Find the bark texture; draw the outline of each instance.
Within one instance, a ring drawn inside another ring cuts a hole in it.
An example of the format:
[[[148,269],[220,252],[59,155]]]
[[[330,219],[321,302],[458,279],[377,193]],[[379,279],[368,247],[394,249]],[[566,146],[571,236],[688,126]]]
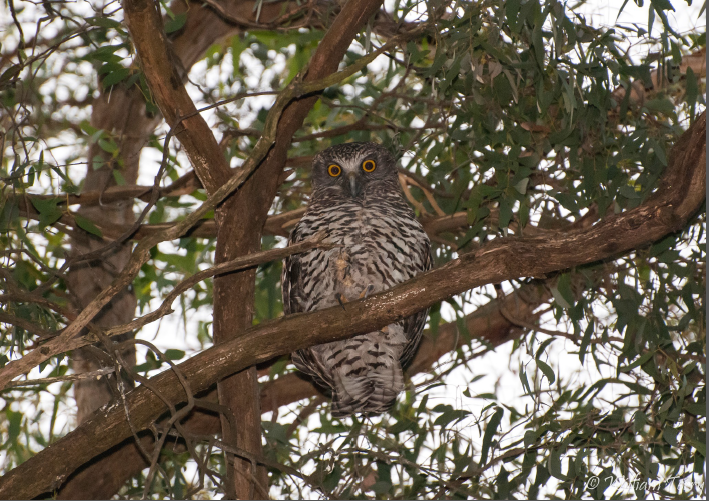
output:
[[[102,191],[116,184],[112,170],[118,170],[128,183],[135,184],[138,176],[140,151],[146,139],[134,133],[134,124],[144,127],[153,121],[146,116],[143,100],[136,89],[128,90],[121,88],[112,92],[110,102],[108,92],[103,92],[93,103],[91,125],[110,134],[120,146],[124,167],[120,168],[116,162],[96,144],[91,145],[88,152],[89,163],[84,184],[84,190]],[[103,259],[81,262],[71,267],[68,274],[69,290],[75,298],[77,310],[81,310],[102,290],[109,285],[126,264],[131,254],[131,243],[117,247]],[[115,378],[111,376],[95,380],[77,381],[74,387],[78,422],[82,422],[97,409],[110,401],[112,395],[111,388],[115,386]],[[103,225],[131,225],[135,220],[132,201],[119,201],[91,207],[82,207],[78,212],[82,215]],[[131,321],[135,313],[136,300],[132,290],[126,289],[117,295],[93,320],[97,326],[106,327]],[[74,232],[71,237],[72,257],[102,248],[106,243],[84,232]],[[88,372],[99,368],[102,364],[89,348],[74,351],[72,361],[75,372]],[[127,363],[135,365],[135,349],[125,349],[122,355]],[[94,169],[93,161],[98,156],[104,164],[98,169]],[[127,334],[115,340],[120,342]]]

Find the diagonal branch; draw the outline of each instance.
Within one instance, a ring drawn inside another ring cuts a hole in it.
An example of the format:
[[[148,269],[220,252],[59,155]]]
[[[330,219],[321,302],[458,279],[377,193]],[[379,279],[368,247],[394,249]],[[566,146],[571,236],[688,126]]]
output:
[[[318,311],[293,315],[253,327],[240,336],[204,351],[178,366],[193,392],[197,393],[208,389],[214,382],[252,365],[313,345],[337,340],[377,329],[411,315],[441,300],[475,287],[520,277],[533,277],[605,259],[647,245],[683,228],[704,205],[706,194],[706,115],[704,112],[686,133],[682,135],[671,152],[670,164],[660,180],[658,189],[644,203],[632,210],[608,217],[591,228],[542,237],[500,238],[443,266],[374,296],[347,304],[345,313],[340,306]],[[0,480],[0,498],[31,498],[41,494],[91,458],[132,435],[122,409],[114,406],[100,410],[81,426],[4,476]],[[145,429],[165,412],[165,406],[155,393],[145,387],[139,387],[127,396],[127,404],[136,429]],[[187,395],[171,369],[152,378],[150,384],[174,405],[186,400]]]
[[[164,30],[158,2],[148,1],[124,0],[123,5],[126,22],[150,88],[154,98],[174,134],[183,146],[188,157],[202,183],[209,192],[213,193],[231,177],[231,172],[228,164],[206,122],[198,112],[184,85],[172,50]]]
[[[551,298],[547,289],[530,284],[524,286],[508,296],[491,301],[465,317],[465,324],[471,339],[484,339],[487,344],[494,348],[520,336],[524,332],[506,319],[501,310],[512,312],[515,317],[533,321],[537,318],[536,309]],[[131,438],[118,446],[110,455],[90,461],[91,467],[79,470],[75,475],[89,478],[94,464],[99,464],[106,468],[100,471],[111,471],[110,483],[115,487],[110,492],[114,492],[127,481],[148,466]],[[413,362],[407,371],[409,377],[419,373],[429,371],[442,356],[466,343],[465,337],[460,335],[457,322],[440,325],[434,338],[429,331],[424,332],[421,346]],[[264,385],[261,391],[261,412],[265,413],[300,400],[317,396],[318,392],[311,382],[294,373],[290,373]],[[220,433],[220,420],[217,414],[202,411],[191,414],[182,425],[189,433],[199,435],[215,435]],[[216,402],[216,392],[212,392],[200,399],[202,407],[205,401]],[[141,439],[146,450],[152,447],[152,435],[148,434]],[[73,495],[63,485],[59,497],[63,499],[73,499]],[[314,403],[323,401],[316,397]]]

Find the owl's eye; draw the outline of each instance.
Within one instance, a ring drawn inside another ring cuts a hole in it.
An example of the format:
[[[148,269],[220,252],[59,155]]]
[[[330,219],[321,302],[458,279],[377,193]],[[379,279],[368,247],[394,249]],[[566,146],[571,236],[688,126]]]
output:
[[[363,170],[366,172],[372,172],[376,169],[376,165],[375,161],[370,159],[371,160],[366,160],[362,165]]]
[[[341,173],[341,167],[335,164],[330,164],[332,165],[329,165],[327,170],[330,176],[334,177],[338,177]]]

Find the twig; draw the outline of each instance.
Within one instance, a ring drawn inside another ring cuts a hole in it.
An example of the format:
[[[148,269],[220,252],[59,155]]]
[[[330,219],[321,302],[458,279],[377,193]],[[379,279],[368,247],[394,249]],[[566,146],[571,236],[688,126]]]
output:
[[[41,328],[36,323],[24,318],[17,317],[0,311],[0,323],[13,325],[39,337],[40,338],[46,338],[52,336],[53,332]]]
[[[3,391],[18,387],[31,386],[45,384],[49,384],[57,382],[72,381],[88,379],[98,379],[104,375],[110,374],[115,372],[114,367],[108,367],[93,371],[63,376],[52,377],[37,379],[18,381],[11,381]]]

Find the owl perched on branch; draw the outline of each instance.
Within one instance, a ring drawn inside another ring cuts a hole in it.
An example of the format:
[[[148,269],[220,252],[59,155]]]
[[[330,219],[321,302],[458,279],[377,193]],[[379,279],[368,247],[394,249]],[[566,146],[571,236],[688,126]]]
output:
[[[316,249],[286,258],[281,279],[285,314],[311,311],[338,305],[386,290],[431,268],[432,262],[429,238],[402,196],[395,159],[385,148],[374,143],[347,143],[328,148],[314,156],[312,174],[312,195],[307,211],[291,232],[289,246],[323,231],[328,242],[339,246],[329,249]],[[426,321],[428,309],[379,330],[348,339],[315,346],[293,353],[292,359],[297,368],[314,379],[317,384],[332,395],[332,414],[338,417],[356,413],[380,413],[390,408],[404,387],[403,367],[413,358]]]

